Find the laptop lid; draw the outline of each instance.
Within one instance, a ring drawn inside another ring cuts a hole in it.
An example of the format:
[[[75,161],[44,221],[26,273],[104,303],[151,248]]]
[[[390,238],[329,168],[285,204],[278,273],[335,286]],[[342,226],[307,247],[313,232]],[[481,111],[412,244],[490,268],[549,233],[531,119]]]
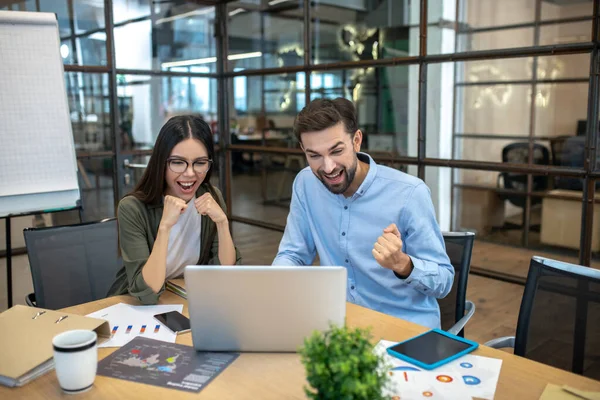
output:
[[[296,352],[303,343],[304,338],[308,336],[315,330],[326,331],[331,323],[341,326],[345,323],[347,270],[342,267],[219,266],[186,266],[185,277],[194,348],[201,351],[292,352]]]

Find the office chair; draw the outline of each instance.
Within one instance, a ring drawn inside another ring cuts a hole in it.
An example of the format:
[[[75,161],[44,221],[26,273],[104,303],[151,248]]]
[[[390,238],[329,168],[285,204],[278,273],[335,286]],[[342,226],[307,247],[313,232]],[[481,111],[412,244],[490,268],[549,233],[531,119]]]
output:
[[[500,194],[501,199],[510,201],[514,205],[524,209],[526,204],[527,180],[527,174],[507,172],[501,172],[498,177],[497,182],[497,186],[506,189],[516,190],[524,193],[523,195],[519,194]],[[529,143],[525,142],[517,142],[505,146],[502,151],[502,163],[521,164],[528,164]],[[540,165],[549,165],[550,161],[550,155],[548,150],[545,146],[535,143],[533,146],[533,163]],[[544,191],[548,189],[548,176],[533,176],[532,191]],[[505,223],[503,229],[521,229],[525,224],[525,213],[523,210],[522,225],[517,225],[509,223]],[[541,203],[542,197],[531,197],[531,207]],[[532,226],[532,230],[539,230],[539,226],[535,227]]]
[[[567,135],[558,136],[550,139],[550,147],[551,151],[552,165],[559,166],[564,166],[563,159],[563,150],[565,143],[571,136]]]
[[[600,271],[590,268],[536,256],[531,261],[519,313],[516,336],[499,338],[489,341],[486,345],[495,348],[514,347],[514,354],[525,357],[559,368],[598,379],[600,378],[600,316]]]
[[[560,166],[572,168],[584,168],[586,137],[584,136],[572,136],[565,139],[561,148],[560,149]],[[559,189],[582,191],[584,184],[584,178],[564,177],[556,177],[555,187]]]
[[[441,323],[442,329],[459,336],[464,337],[464,327],[475,312],[475,306],[473,302],[466,300],[466,294],[475,234],[471,232],[443,232],[446,251],[455,270],[455,275],[453,285],[449,294],[443,299],[438,299],[441,315]]]
[[[34,288],[34,292],[26,297],[26,303],[31,306],[49,309],[58,309],[99,299],[105,298],[117,272],[122,265],[118,251],[118,231],[116,217],[100,221],[64,226],[25,229],[24,234]]]

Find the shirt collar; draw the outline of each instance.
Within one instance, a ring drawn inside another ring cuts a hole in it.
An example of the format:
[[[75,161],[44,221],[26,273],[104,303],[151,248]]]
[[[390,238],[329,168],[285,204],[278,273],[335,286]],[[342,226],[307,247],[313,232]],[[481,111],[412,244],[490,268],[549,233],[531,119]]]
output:
[[[377,173],[377,165],[369,154],[361,152],[357,152],[357,156],[359,160],[369,164],[369,170],[366,177],[352,197],[354,198],[359,197],[365,194],[374,181],[376,177]]]

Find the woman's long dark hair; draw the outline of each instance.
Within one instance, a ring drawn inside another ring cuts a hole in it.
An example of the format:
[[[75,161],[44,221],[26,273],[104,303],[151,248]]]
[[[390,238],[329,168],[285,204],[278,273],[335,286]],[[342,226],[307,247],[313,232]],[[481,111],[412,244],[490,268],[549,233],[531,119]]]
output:
[[[160,204],[166,187],[165,171],[166,173],[167,160],[175,146],[182,141],[191,138],[196,139],[203,143],[207,150],[209,159],[214,160],[214,145],[212,132],[208,124],[200,117],[190,115],[174,116],[168,120],[161,129],[155,143],[152,154],[145,172],[133,191],[129,194],[146,204]],[[214,164],[205,175],[202,185],[206,185],[208,190],[214,195],[210,181]]]

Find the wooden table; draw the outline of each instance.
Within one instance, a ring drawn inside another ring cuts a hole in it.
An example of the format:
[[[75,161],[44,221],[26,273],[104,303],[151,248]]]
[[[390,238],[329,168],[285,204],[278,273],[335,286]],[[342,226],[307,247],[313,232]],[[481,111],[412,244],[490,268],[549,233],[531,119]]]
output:
[[[0,386],[0,399],[52,399],[56,398],[81,399],[150,399],[193,398],[226,400],[253,399],[305,399],[302,387],[305,383],[304,369],[297,354],[244,353],[198,394],[194,394],[121,380],[101,376],[97,376],[94,386],[89,392],[74,396],[63,394],[58,384],[54,370],[21,388],[8,388]],[[481,347],[472,354],[504,359],[495,399],[538,399],[547,383],[566,384],[583,390],[600,391],[600,382],[538,363],[501,351],[485,347]],[[348,303],[347,308],[347,325],[354,327],[371,327],[374,341],[385,339],[395,341],[403,340],[425,331],[424,327]],[[130,296],[117,296],[65,309],[66,312],[85,315],[120,302],[131,304],[140,304]],[[160,299],[160,304],[184,304],[183,314],[188,315],[187,301],[170,292],[165,292]],[[192,345],[191,333],[178,336],[177,343]],[[112,353],[115,349],[100,348],[99,353],[100,360]]]

